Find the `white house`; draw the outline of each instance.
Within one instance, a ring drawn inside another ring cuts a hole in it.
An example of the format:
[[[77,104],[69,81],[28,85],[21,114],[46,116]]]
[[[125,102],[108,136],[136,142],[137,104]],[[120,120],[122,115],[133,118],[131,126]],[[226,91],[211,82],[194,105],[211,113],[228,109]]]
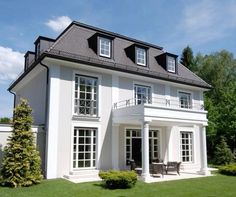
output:
[[[33,109],[34,125],[43,125],[46,135],[43,139],[45,146],[40,148],[45,171],[45,176],[49,179],[61,177],[87,179],[97,175],[99,170],[118,169],[128,169],[130,159],[134,160],[142,169],[142,177],[145,182],[150,177],[149,166],[154,159],[160,159],[164,161],[181,161],[181,171],[192,171],[202,174],[208,174],[207,167],[206,140],[207,112],[203,107],[203,92],[209,89],[210,85],[205,82],[178,62],[176,55],[164,52],[162,47],[131,38],[118,34],[77,22],[73,22],[55,39],[39,36],[35,43],[35,52],[27,52],[25,56],[25,68],[23,74],[9,87],[9,91],[15,94],[15,104],[17,105],[22,97],[27,99]]]

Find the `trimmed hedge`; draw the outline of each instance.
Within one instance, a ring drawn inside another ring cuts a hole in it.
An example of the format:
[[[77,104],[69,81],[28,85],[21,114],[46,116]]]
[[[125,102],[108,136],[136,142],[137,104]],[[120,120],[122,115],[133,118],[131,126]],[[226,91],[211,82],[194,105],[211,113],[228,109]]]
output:
[[[236,164],[233,164],[229,165],[223,166],[219,168],[219,173],[227,175],[236,176]]]
[[[105,172],[100,172],[99,175],[101,179],[105,182],[105,186],[110,189],[121,189],[130,188],[134,186],[136,184],[137,180],[137,174],[133,171],[118,171],[113,170]]]

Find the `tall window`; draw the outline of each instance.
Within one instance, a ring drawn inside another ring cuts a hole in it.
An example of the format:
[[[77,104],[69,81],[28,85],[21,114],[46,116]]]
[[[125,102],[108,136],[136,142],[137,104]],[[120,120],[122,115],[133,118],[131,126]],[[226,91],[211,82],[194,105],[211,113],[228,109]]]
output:
[[[139,65],[146,66],[146,50],[142,48],[138,48],[137,46],[136,51],[136,63]]]
[[[175,73],[176,69],[176,61],[174,57],[168,56],[167,57],[167,69],[170,73],[171,72]]]
[[[188,108],[188,109],[192,108],[191,101],[191,94],[189,93],[183,92],[179,92],[179,103],[181,108]]]
[[[136,85],[135,85],[134,89],[135,87],[134,93],[135,91],[135,103],[136,105],[146,103],[151,103],[151,87],[148,86]]]
[[[192,162],[193,160],[192,151],[193,153],[192,148],[192,132],[182,132],[180,133],[181,137],[180,142],[181,147],[180,145],[181,153],[181,158],[182,162]]]
[[[158,130],[150,130],[149,133],[149,159],[152,161],[158,159],[159,159],[158,142]]]
[[[75,80],[74,105],[74,113],[79,115],[96,116],[98,111],[98,107],[97,94],[98,91],[97,78],[89,77],[87,76],[77,75],[75,76]]]
[[[111,40],[109,39],[100,37],[99,40],[99,54],[100,56],[109,57],[110,59],[111,55]]]
[[[74,128],[73,150],[73,168],[91,168],[96,166],[96,139],[97,131],[96,129],[88,128],[76,128],[78,127]]]

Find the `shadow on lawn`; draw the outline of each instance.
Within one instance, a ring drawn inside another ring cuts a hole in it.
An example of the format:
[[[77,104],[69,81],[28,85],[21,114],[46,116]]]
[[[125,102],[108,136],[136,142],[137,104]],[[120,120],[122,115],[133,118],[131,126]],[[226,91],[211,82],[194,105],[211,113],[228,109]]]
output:
[[[127,190],[131,189],[131,187],[127,188],[111,188],[107,187],[105,183],[103,182],[99,183],[95,183],[93,184],[94,186],[99,187],[105,190],[112,190],[110,191],[115,190]],[[118,197],[122,197],[124,196],[120,196]]]

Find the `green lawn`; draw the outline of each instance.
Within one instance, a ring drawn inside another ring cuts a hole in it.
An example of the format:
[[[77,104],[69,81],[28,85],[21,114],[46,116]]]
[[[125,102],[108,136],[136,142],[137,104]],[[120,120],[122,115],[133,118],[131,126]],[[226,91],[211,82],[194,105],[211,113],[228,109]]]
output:
[[[101,182],[89,183],[85,183],[75,184],[68,181],[62,179],[52,180],[44,180],[41,184],[27,188],[20,188],[14,189],[10,188],[0,187],[0,197],[28,197],[26,196],[35,197],[39,196],[42,197],[46,197],[48,196],[53,197],[68,196],[72,197],[76,196],[81,197],[85,196],[88,197],[104,196],[110,197],[114,196],[119,197],[131,196],[139,197],[137,196],[147,197],[162,196],[166,197],[171,196],[191,197],[195,196],[199,197],[200,196],[212,197],[219,196],[219,197],[236,196],[236,177],[229,176],[217,175],[217,176],[184,180],[173,181],[158,183],[146,184],[142,182],[138,182],[135,187],[131,189],[119,190],[111,190],[105,189],[101,186]]]

